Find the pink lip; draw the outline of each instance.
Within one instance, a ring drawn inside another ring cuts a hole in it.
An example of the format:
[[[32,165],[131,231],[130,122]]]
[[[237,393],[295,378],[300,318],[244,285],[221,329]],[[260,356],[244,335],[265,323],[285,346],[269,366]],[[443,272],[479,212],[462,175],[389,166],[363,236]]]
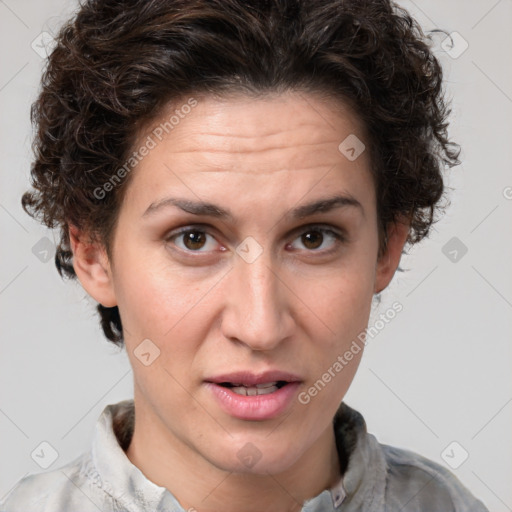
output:
[[[241,371],[205,379],[205,385],[224,412],[241,420],[259,421],[268,420],[276,417],[284,412],[292,402],[301,383],[301,379],[297,376],[289,373],[278,371],[270,371],[260,374],[256,374]],[[240,395],[219,384],[226,382],[249,386],[276,381],[284,381],[288,383],[276,391],[265,395],[249,396]]]

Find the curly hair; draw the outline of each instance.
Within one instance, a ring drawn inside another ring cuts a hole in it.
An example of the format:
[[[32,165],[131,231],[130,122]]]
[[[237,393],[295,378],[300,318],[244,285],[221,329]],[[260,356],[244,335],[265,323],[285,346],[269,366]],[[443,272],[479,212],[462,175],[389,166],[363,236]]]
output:
[[[32,146],[35,156],[31,169],[31,191],[25,192],[21,200],[25,211],[51,228],[60,227],[60,238],[54,261],[61,277],[76,278],[69,236],[70,224],[101,242],[109,255],[119,209],[132,172],[110,193],[99,197],[96,192],[129,157],[141,128],[158,116],[169,103],[192,93],[217,94],[239,92],[257,95],[285,91],[324,92],[353,108],[368,133],[372,173],[376,189],[380,252],[385,249],[387,226],[404,214],[412,221],[407,241],[411,245],[427,236],[439,210],[444,190],[442,171],[459,163],[460,147],[448,139],[447,131],[449,110],[442,87],[442,67],[431,51],[431,36],[427,37],[409,13],[389,0],[89,0],[83,0],[74,16],[61,27],[42,75],[40,93],[31,108],[31,120],[36,129]],[[103,331],[108,340],[122,347],[124,340],[119,309],[97,305]]]

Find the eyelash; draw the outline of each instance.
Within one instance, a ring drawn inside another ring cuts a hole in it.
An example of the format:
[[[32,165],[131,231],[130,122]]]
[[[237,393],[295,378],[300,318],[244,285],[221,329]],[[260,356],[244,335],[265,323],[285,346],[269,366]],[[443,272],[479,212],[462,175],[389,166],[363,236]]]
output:
[[[345,243],[347,240],[345,235],[324,225],[320,225],[312,224],[313,225],[304,226],[301,231],[296,231],[297,235],[293,240],[294,241],[298,238],[307,233],[314,232],[331,235],[335,240],[334,247],[325,250],[313,249],[303,249],[307,252],[314,254],[328,255],[337,250],[341,244]],[[200,225],[190,225],[172,232],[165,237],[165,242],[171,242],[176,238],[187,233],[193,232],[197,232],[205,234],[215,238],[212,234],[208,232],[208,226]],[[185,249],[178,247],[178,250],[191,254],[195,253],[200,254],[206,254],[210,251],[206,251]]]

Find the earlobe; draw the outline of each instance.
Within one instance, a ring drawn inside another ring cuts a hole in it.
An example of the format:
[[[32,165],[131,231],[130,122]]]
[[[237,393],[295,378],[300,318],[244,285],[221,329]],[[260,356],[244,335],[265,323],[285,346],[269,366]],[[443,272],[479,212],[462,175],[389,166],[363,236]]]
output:
[[[395,222],[390,224],[387,229],[387,245],[385,251],[378,259],[376,268],[375,287],[374,292],[379,293],[385,289],[391,281],[399,264],[405,242],[406,243],[410,228],[410,223],[404,219],[400,219]]]
[[[91,241],[88,235],[79,231],[75,226],[69,225],[69,232],[70,246],[73,253],[73,266],[78,279],[88,294],[98,302],[106,307],[112,307],[117,305],[114,290],[111,268],[109,260],[104,247],[99,242]]]

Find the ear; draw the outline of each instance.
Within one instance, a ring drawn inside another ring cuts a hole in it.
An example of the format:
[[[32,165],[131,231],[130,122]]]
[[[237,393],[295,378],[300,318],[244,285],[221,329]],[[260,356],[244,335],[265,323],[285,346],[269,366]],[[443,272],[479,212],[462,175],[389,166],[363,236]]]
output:
[[[375,293],[379,293],[385,289],[391,281],[399,264],[403,249],[409,233],[410,227],[410,222],[406,218],[401,218],[394,222],[389,224],[387,228],[387,246],[384,252],[379,258],[377,262],[375,280]]]
[[[70,244],[73,255],[73,266],[76,274],[82,286],[90,296],[105,307],[112,307],[118,305],[115,296],[110,263],[104,247],[98,242],[92,242],[88,235],[79,231],[75,226],[69,225],[69,232]]]

